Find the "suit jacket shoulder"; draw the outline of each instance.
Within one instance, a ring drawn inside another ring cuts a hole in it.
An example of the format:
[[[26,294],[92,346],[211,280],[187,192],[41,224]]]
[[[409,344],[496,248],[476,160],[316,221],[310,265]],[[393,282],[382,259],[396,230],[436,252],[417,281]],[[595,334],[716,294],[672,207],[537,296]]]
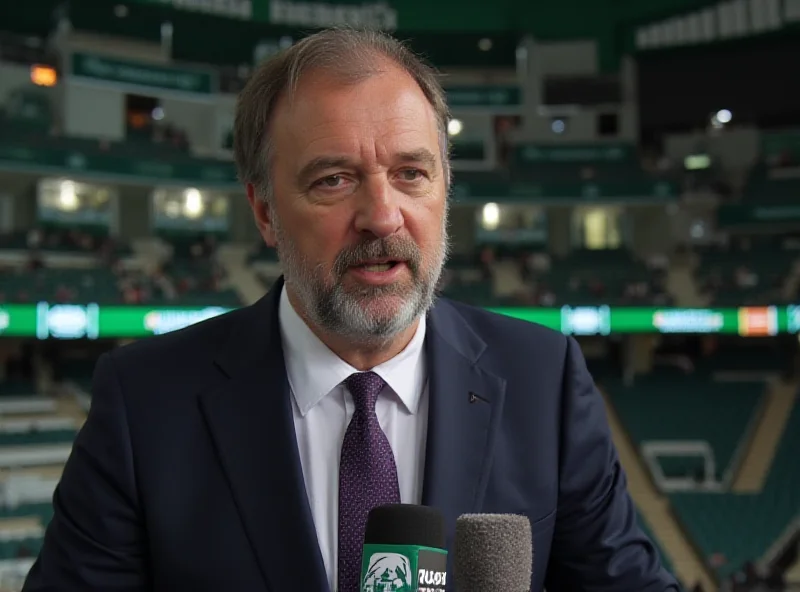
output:
[[[269,315],[266,309],[272,304],[265,298],[253,305],[244,307],[172,332],[147,338],[115,349],[109,354],[118,375],[126,400],[136,400],[197,394],[220,383],[225,377],[235,373],[236,369],[265,353],[269,336]]]
[[[476,336],[486,344],[483,362],[488,366],[499,364],[505,366],[510,363],[521,362],[529,365],[533,356],[540,360],[543,356],[549,363],[558,360],[565,361],[567,353],[569,338],[560,332],[530,321],[526,321],[447,299],[442,299],[437,303],[437,307],[460,316]]]

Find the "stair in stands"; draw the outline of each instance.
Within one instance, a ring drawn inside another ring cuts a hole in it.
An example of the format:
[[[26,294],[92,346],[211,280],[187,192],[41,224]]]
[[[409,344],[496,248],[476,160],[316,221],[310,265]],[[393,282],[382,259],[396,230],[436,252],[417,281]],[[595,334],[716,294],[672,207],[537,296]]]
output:
[[[670,565],[675,576],[688,588],[699,582],[704,590],[710,592],[718,589],[705,565],[671,514],[668,500],[655,488],[639,455],[634,446],[608,396],[604,396],[612,436],[628,480],[628,489],[646,525],[655,538],[665,556],[665,563]]]
[[[760,493],[772,466],[775,455],[787,425],[796,397],[798,384],[776,381],[767,392],[765,399],[765,405],[753,435],[744,454],[743,459],[733,483],[732,491],[736,493]]]
[[[265,293],[264,286],[247,262],[248,247],[239,245],[224,245],[219,248],[217,255],[217,261],[226,271],[231,285],[235,290],[241,300],[248,305],[253,303],[260,299]]]
[[[690,266],[681,262],[672,261],[667,276],[666,282],[668,291],[675,297],[677,306],[685,307],[701,307],[706,305],[706,299],[700,293],[695,282]]]

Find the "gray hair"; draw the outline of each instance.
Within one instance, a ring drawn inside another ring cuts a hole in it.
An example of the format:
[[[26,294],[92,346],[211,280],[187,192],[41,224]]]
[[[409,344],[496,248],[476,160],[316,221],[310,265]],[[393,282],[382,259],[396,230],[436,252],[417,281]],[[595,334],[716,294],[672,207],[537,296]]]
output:
[[[446,189],[449,193],[451,177],[447,128],[450,117],[445,95],[436,71],[424,62],[401,42],[382,32],[335,28],[315,33],[259,65],[238,97],[234,125],[234,155],[240,182],[253,184],[262,199],[269,203],[274,196],[270,169],[274,147],[269,139],[269,128],[278,100],[286,93],[293,93],[303,75],[313,69],[322,69],[334,75],[345,84],[356,84],[380,72],[381,57],[391,61],[409,74],[417,83],[434,110],[439,130],[439,144]]]

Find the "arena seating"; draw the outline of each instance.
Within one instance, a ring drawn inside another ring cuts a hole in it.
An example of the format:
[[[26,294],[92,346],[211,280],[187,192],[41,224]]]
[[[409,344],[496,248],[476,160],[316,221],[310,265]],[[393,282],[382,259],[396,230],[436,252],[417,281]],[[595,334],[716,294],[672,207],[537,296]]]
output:
[[[35,270],[25,269],[12,271],[6,274],[2,292],[6,300],[10,302],[28,303],[34,301],[46,301],[54,303],[85,303],[89,302],[108,303],[116,303],[121,301],[118,285],[118,279],[110,269],[101,268],[81,269],[54,268],[52,269],[40,268]]]
[[[800,168],[781,167],[777,166],[771,167],[764,163],[759,163],[751,169],[744,191],[743,196],[746,201],[759,204],[776,204],[795,205],[800,194]]]
[[[53,102],[49,90],[31,85],[24,85],[10,92],[6,100],[0,107],[0,140],[33,147],[65,148],[84,154],[113,156],[133,158],[138,157],[156,158],[183,164],[190,159],[196,164],[198,159],[191,157],[185,132],[171,124],[149,124],[136,128],[130,128],[124,143],[98,139],[66,136],[62,134],[57,120],[54,116]]]
[[[613,188],[615,183],[621,186],[629,186],[653,181],[655,177],[645,172],[636,162],[615,164],[611,163],[583,162],[585,163],[549,163],[541,164],[519,163],[512,167],[511,174],[515,180],[522,181],[544,183],[557,186],[561,184],[574,186],[577,182],[604,182],[604,187]]]
[[[787,249],[775,241],[749,241],[726,248],[715,247],[697,250],[699,264],[696,270],[696,280],[699,287],[711,298],[712,304],[722,306],[730,306],[775,304],[788,301],[784,294],[785,283],[800,255],[800,251]]]
[[[764,375],[768,374],[777,375],[785,372],[791,361],[791,354],[785,349],[781,349],[773,340],[752,338],[744,342],[738,341],[734,342],[726,341],[721,343],[711,354],[695,360],[695,367],[697,372],[710,375],[714,373],[751,373]]]
[[[4,102],[0,107],[0,127],[3,131],[3,138],[9,138],[15,133],[21,135],[36,133],[47,134],[51,132],[54,122],[52,105],[49,95],[46,90],[30,85],[24,85],[10,92]]]
[[[18,446],[42,444],[47,444],[72,443],[77,433],[75,429],[60,429],[46,430],[30,429],[27,431],[18,431],[10,432],[0,431],[0,447],[9,446]]]
[[[248,257],[248,263],[256,263],[260,262],[265,263],[272,263],[277,262],[277,254],[276,250],[268,246],[261,241],[259,241]]]
[[[35,392],[35,388],[31,381],[17,378],[7,378],[0,382],[0,397],[16,397],[33,395]]]
[[[145,304],[154,305],[239,306],[241,302],[236,292],[228,287],[220,267],[211,260],[211,252],[202,248],[206,244],[196,237],[168,239],[174,250],[174,257],[162,268],[149,273],[134,265],[122,265],[119,260],[133,256],[130,246],[91,232],[48,228],[37,230],[36,235],[22,233],[0,236],[0,266],[4,252],[9,257],[0,290],[0,302],[25,303],[44,301],[54,303]],[[53,261],[47,259],[54,254],[68,254],[79,259]],[[192,249],[201,246],[199,253]]]
[[[636,259],[625,249],[611,249],[609,250],[577,250],[565,257],[552,259],[548,271],[534,273],[533,278],[539,285],[539,290],[551,291],[555,297],[554,304],[587,305],[596,305],[600,303],[615,305],[670,305],[671,298],[666,291],[664,273],[658,270],[649,269],[645,263]]]
[[[796,516],[800,505],[800,463],[797,458],[800,447],[800,404],[795,404],[762,492],[758,494],[708,493],[674,493],[669,497],[675,512],[708,559],[717,554],[722,554],[727,561],[717,571],[723,576],[730,575],[746,561],[761,557],[780,536]]]
[[[706,441],[714,454],[717,480],[723,478],[749,424],[765,388],[763,382],[718,382],[672,369],[662,370],[637,378],[631,386],[609,382],[606,386],[611,398],[632,438],[639,445],[649,441],[679,442],[684,441]],[[678,456],[659,459],[659,464],[667,477],[694,477],[702,466],[701,458],[692,456]]]
[[[129,245],[115,241],[107,235],[107,231],[89,226],[79,229],[68,229],[51,227],[47,228],[38,228],[32,231],[15,232],[0,236],[0,249],[11,251],[33,251],[44,254],[65,253],[76,255],[87,255],[94,258],[101,256],[128,257],[132,253]]]
[[[35,557],[38,553],[42,543],[42,538],[39,536],[14,536],[18,533],[0,533],[0,560],[20,558]]]

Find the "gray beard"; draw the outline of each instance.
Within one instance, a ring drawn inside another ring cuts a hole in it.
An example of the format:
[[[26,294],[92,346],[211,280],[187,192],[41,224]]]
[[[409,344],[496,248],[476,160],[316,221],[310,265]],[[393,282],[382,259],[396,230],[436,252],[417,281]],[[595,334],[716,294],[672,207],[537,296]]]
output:
[[[322,264],[314,264],[298,253],[293,244],[283,233],[279,223],[273,218],[276,235],[278,256],[281,263],[286,285],[291,288],[301,305],[307,321],[313,324],[323,331],[356,341],[366,346],[378,346],[387,342],[410,327],[434,305],[436,290],[449,250],[446,216],[442,228],[442,237],[439,247],[430,260],[423,259],[413,272],[411,285],[372,286],[356,290],[345,288],[341,276],[337,271],[323,272]],[[383,296],[404,298],[399,308],[390,312],[374,311],[367,313],[361,302]]]

